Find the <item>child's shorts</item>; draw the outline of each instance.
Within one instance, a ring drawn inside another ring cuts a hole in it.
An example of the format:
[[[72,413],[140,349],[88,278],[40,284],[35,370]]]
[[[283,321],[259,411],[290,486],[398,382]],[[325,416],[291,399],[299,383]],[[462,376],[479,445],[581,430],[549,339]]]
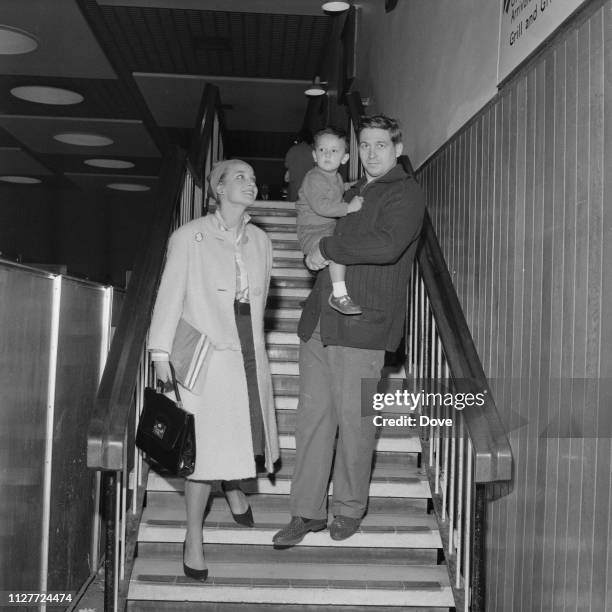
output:
[[[332,219],[323,224],[311,225],[297,225],[297,236],[300,247],[303,253],[306,255],[316,246],[321,238],[332,235],[334,231],[336,223],[336,219]]]

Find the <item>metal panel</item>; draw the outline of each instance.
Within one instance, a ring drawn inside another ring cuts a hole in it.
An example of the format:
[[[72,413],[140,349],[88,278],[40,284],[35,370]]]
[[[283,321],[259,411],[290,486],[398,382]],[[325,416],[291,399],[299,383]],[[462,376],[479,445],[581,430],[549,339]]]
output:
[[[43,495],[45,436],[51,326],[52,280],[48,275],[34,273],[0,261],[0,387],[2,391],[0,441],[0,544],[1,551],[0,582],[2,589],[31,591],[40,588],[42,525],[44,500]]]
[[[89,559],[94,493],[95,474],[86,466],[87,431],[100,375],[101,344],[104,339],[104,287],[89,285],[65,278],[62,283],[53,440],[48,586],[49,590],[77,591],[90,573]]]

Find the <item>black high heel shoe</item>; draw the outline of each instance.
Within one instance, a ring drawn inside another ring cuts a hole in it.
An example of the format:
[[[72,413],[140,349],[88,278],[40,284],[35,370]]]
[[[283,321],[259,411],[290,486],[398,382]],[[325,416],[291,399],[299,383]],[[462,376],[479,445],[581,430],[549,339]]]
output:
[[[240,525],[250,528],[254,528],[254,520],[251,507],[250,508],[250,504],[247,509],[244,513],[238,514],[234,514],[230,507],[230,511],[235,522]]]
[[[185,576],[186,576],[199,581],[204,582],[207,580],[208,574],[208,568],[200,570],[191,567],[185,564],[184,558],[185,548],[185,541],[183,544],[183,569]]]
[[[255,526],[252,510],[249,504],[245,512],[236,515],[232,510],[230,504],[230,511],[234,520],[236,523],[245,527],[252,528]],[[238,490],[244,495],[237,480],[231,480],[229,481],[223,481],[221,486],[224,493],[227,494],[228,491]],[[228,504],[229,506],[229,499]]]

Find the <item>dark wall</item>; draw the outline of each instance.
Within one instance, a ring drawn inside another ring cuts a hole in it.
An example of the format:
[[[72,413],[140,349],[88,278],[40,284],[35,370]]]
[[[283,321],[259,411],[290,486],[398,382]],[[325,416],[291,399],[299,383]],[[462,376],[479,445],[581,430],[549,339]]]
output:
[[[21,186],[1,185],[0,190],[0,251],[3,257],[28,263],[65,264],[69,275],[123,286],[125,279],[125,271],[130,269],[142,235],[142,228],[151,213],[153,198],[150,194],[126,194],[107,192],[88,192],[77,189],[63,189],[40,186]]]

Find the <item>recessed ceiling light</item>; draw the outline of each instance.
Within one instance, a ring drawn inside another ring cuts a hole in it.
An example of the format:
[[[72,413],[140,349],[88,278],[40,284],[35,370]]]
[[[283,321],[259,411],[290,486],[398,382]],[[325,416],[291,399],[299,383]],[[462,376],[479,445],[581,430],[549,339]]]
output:
[[[38,42],[32,34],[20,29],[5,25],[0,25],[0,55],[12,55],[29,53],[35,50],[38,46]]]
[[[323,3],[321,8],[325,11],[332,12],[341,12],[346,10],[350,8],[350,2],[346,1],[330,1]]]
[[[90,166],[102,168],[124,169],[133,168],[135,164],[131,162],[122,160],[112,159],[89,159],[84,161],[85,164]]]
[[[32,102],[53,105],[68,105],[77,104],[83,101],[83,96],[76,92],[69,90],[60,88],[45,86],[21,86],[11,89],[11,94],[20,99]]]
[[[41,183],[40,179],[33,177],[12,175],[7,175],[3,176],[0,176],[0,181],[11,183],[20,184],[36,184]]]
[[[107,187],[114,190],[135,192],[146,191],[150,190],[150,187],[146,185],[134,183],[112,183],[107,185]]]
[[[62,143],[80,146],[107,146],[113,144],[114,141],[108,137],[96,134],[86,133],[78,133],[61,133],[53,136],[54,139]]]

